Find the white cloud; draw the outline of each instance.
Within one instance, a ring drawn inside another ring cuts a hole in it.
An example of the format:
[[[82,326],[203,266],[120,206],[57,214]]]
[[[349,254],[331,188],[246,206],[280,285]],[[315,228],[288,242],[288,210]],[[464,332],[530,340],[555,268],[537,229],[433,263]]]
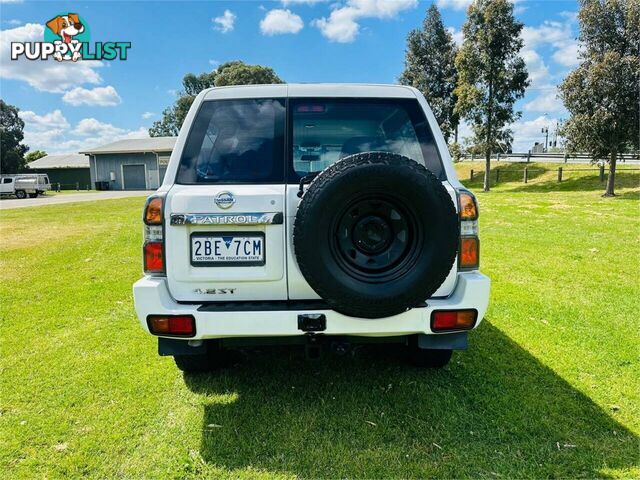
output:
[[[437,5],[441,8],[450,8],[454,10],[462,10],[467,8],[474,0],[438,0]]]
[[[291,33],[292,34],[296,34],[303,28],[304,24],[300,16],[293,13],[287,9],[274,9],[269,11],[266,15],[260,22],[260,29],[263,35],[274,35]]]
[[[17,26],[22,24],[23,23],[21,20],[17,19],[11,19],[4,22],[5,23],[12,26]]]
[[[463,34],[461,30],[459,31],[457,30],[453,27],[447,27],[447,31],[451,34],[456,45],[459,47],[462,45],[463,41]]]
[[[228,9],[224,11],[223,15],[213,18],[212,21],[215,24],[213,28],[223,33],[227,33],[233,31],[235,22],[237,16]]]
[[[544,134],[540,133],[543,127],[549,127],[549,140],[551,140],[553,131],[554,133],[558,122],[558,118],[542,115],[534,119],[516,122],[510,126],[513,133],[513,152],[521,153],[526,152],[533,146],[535,142],[544,142]],[[473,132],[470,126],[466,122],[462,121],[459,126],[459,143],[464,145],[464,139],[473,137]]]
[[[358,20],[365,18],[385,19],[394,17],[400,12],[417,6],[417,0],[396,0],[392,1],[380,0],[347,0],[346,4],[339,6],[335,6],[328,18],[323,17],[312,20],[312,25],[320,29],[323,36],[334,42],[345,43],[354,41],[359,31],[360,26]]]
[[[43,115],[38,115],[32,111],[19,111],[19,116],[25,123],[25,129],[37,131],[40,131],[56,129],[65,129],[69,127],[69,123],[60,110],[58,109]]]
[[[518,15],[522,14],[527,11],[529,7],[525,5],[519,5],[514,8],[514,15]]]
[[[10,46],[12,42],[38,42],[43,41],[44,29],[43,25],[30,23],[19,27],[0,31],[0,56],[3,60],[0,78],[7,79],[22,80],[38,90],[56,93],[62,93],[74,87],[84,84],[98,84],[103,80],[95,69],[102,67],[102,63],[98,61],[81,60],[77,62],[58,62],[51,58],[45,61],[37,60],[27,60],[22,56],[17,61],[6,60],[10,58]]]
[[[80,120],[73,129],[60,110],[56,110],[39,115],[32,111],[20,111],[19,115],[25,121],[24,138],[24,143],[33,150],[38,149],[51,153],[67,153],[76,152],[122,139],[133,138],[143,138],[148,137],[148,129],[141,127],[132,130],[118,127],[112,124],[100,121],[94,118],[87,118]]]
[[[554,112],[561,112],[565,110],[563,103],[558,97],[558,90],[556,86],[548,85],[540,88],[540,92],[537,97],[527,103],[523,107],[525,111],[536,112],[544,112],[549,113]]]
[[[573,23],[577,22],[578,11],[562,11],[558,14],[562,17]]]
[[[215,68],[217,68],[220,64],[221,62],[217,60],[213,59],[209,59],[208,62],[209,64]]]
[[[144,119],[149,119],[154,117],[157,115],[153,112],[147,112],[149,111],[145,112],[140,116]]]
[[[78,87],[65,93],[62,98],[63,101],[74,106],[86,105],[91,106],[114,106],[120,104],[122,100],[113,86],[108,86],[104,87],[98,87],[91,89],[87,89],[80,87]]]
[[[291,5],[314,5],[320,3],[324,3],[328,1],[329,0],[281,0],[281,2],[285,7]]]
[[[565,67],[572,67],[579,63],[578,57],[579,45],[575,35],[572,29],[573,20],[569,17],[567,21],[563,22],[553,21],[547,20],[537,27],[525,26],[522,31],[522,37],[525,43],[525,49],[534,49],[541,46],[552,46],[555,50],[551,58],[558,64]]]
[[[531,83],[529,88],[537,88],[542,84],[548,82],[549,78],[549,70],[542,58],[535,50],[526,47],[521,51],[521,55],[525,62]]]
[[[542,128],[549,128],[549,137],[550,141],[555,130],[558,123],[558,119],[543,115],[532,120],[515,122],[511,127],[514,139],[513,148],[513,152],[527,152],[536,142],[540,143],[545,141],[545,134],[541,133]]]
[[[441,9],[450,8],[456,10],[466,10],[468,7],[475,0],[437,0],[437,4]],[[522,13],[528,7],[516,7],[515,12],[517,14]],[[523,0],[510,0],[515,4],[519,3]]]
[[[579,53],[579,45],[577,41],[571,41],[562,46],[560,46],[552,56],[553,60],[559,64],[566,67],[574,67],[580,64]]]
[[[522,31],[522,37],[526,44],[532,48],[544,44],[556,44],[559,42],[563,42],[572,37],[572,34],[570,25],[560,22],[547,20],[537,27],[525,26]]]
[[[101,122],[94,118],[85,118],[79,121],[72,133],[79,136],[87,136],[91,135],[98,136],[108,136],[117,135],[125,132],[125,130],[114,126],[112,124]]]

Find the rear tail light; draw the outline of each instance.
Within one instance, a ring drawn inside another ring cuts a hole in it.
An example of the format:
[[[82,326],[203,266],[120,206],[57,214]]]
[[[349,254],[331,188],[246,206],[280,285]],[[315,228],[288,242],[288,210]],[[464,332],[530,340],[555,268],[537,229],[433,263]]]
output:
[[[163,215],[164,197],[155,195],[148,198],[146,202],[143,214],[144,230],[143,256],[144,270],[145,274],[154,274],[156,275],[165,273],[164,256],[164,220]]]
[[[144,269],[145,273],[164,273],[164,264],[163,243],[159,242],[145,242],[143,247],[144,259]]]
[[[476,270],[479,266],[479,250],[478,223],[479,209],[474,195],[470,192],[463,189],[457,191],[460,228],[460,238],[458,260],[458,266],[459,270]]]
[[[468,330],[474,327],[477,319],[477,311],[474,309],[467,309],[463,310],[443,310],[433,311],[431,317],[431,330],[435,332],[462,330]]]
[[[195,323],[195,318],[191,315],[149,315],[147,318],[147,322],[149,330],[152,334],[166,336],[171,336],[192,337],[196,334]]]
[[[459,251],[459,264],[461,268],[468,269],[477,269],[479,265],[479,239],[476,237],[461,237]]]

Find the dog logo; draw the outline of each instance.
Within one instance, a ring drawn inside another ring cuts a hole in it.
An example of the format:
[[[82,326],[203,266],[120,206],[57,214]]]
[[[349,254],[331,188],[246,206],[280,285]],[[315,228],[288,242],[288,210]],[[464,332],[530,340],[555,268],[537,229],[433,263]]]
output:
[[[60,62],[68,60],[74,62],[81,60],[127,60],[128,51],[131,47],[131,42],[113,41],[98,42],[90,43],[90,29],[85,20],[77,13],[62,12],[46,22],[43,42],[11,42],[11,60],[18,60],[21,56],[28,60],[47,60],[51,57]]]
[[[48,21],[46,25],[54,34],[59,36],[65,44],[75,43],[79,43],[79,41],[72,38],[84,32],[85,28],[81,22],[78,14],[73,13],[69,13],[66,15],[59,15]],[[74,51],[71,55],[71,60],[75,62],[81,58],[81,53],[78,51]],[[63,57],[61,51],[56,51],[54,54],[54,58],[58,61],[62,61]]]

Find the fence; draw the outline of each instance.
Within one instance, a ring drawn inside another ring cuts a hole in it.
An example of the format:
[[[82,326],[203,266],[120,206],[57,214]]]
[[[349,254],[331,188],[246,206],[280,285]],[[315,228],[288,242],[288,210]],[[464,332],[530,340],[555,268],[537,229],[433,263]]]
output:
[[[72,184],[52,183],[51,185],[53,191],[59,192],[62,190],[74,190],[78,191],[83,190],[91,190],[91,185],[87,184],[83,185],[78,182]]]
[[[499,153],[491,155],[491,159],[496,161],[519,162],[524,160],[528,162],[567,163],[577,163],[606,162],[608,158],[593,159],[590,155],[582,153],[570,154],[565,152],[555,153],[535,153],[527,152],[525,153]],[[640,163],[640,151],[633,153],[618,154],[618,162],[623,163]],[[465,154],[461,157],[461,161],[481,161],[485,159],[483,155]]]
[[[521,173],[523,183],[528,183],[530,173],[539,172],[545,173],[552,170],[542,169],[536,169],[525,167],[521,170],[507,169],[501,170],[498,168],[492,171],[495,172],[495,184],[499,183],[501,175],[504,177],[504,175],[514,173]],[[597,168],[576,168],[558,167],[557,172],[557,182],[561,184],[565,172],[598,172],[599,180],[602,182],[606,181],[605,166],[601,165]],[[484,178],[484,170],[476,172],[471,168],[469,179],[471,181],[476,177]],[[635,171],[640,171],[640,168],[624,168],[622,169],[616,169],[616,174],[621,173]]]

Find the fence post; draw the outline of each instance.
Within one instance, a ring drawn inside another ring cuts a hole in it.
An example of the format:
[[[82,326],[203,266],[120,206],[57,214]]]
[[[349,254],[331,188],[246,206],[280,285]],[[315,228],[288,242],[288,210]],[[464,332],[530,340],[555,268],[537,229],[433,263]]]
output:
[[[79,186],[79,182],[76,182],[76,190],[78,191],[80,190]]]
[[[525,184],[528,183],[528,167],[525,167],[524,169],[524,173],[523,180]]]
[[[599,176],[600,181],[603,182],[605,178],[604,175],[604,165],[600,165],[600,169]]]
[[[499,181],[500,170],[497,167],[496,172],[496,185]]]
[[[57,186],[57,192],[60,192],[61,188],[61,185],[58,181]]]
[[[568,161],[568,154],[566,151],[564,154],[564,163],[567,163]]]
[[[498,152],[497,155],[497,161],[500,161],[500,152]]]
[[[470,171],[470,181],[474,180],[473,179],[474,171],[472,168]]]
[[[474,161],[474,153],[471,153],[471,161]]]
[[[562,177],[563,169],[564,168],[560,167],[558,169],[558,181],[559,183],[562,182]]]
[[[531,155],[531,151],[528,151],[527,154],[527,160],[526,160],[528,164],[530,161]]]

